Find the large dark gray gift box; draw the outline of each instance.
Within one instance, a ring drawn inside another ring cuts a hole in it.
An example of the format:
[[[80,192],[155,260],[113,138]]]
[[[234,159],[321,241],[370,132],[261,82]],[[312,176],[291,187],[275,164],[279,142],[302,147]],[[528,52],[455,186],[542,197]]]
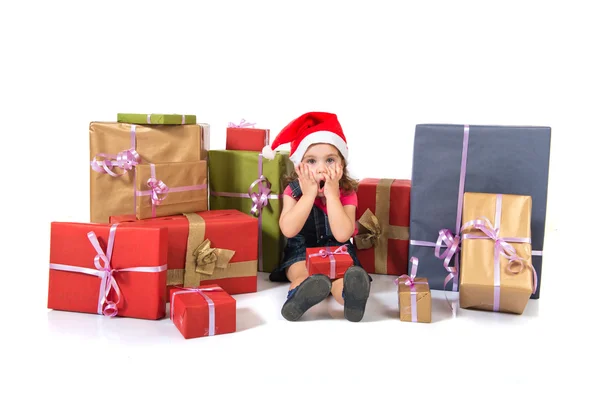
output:
[[[473,192],[528,195],[532,197],[532,217],[531,221],[533,264],[538,276],[538,288],[531,298],[539,298],[545,228],[551,131],[550,127],[516,126],[495,126],[428,124],[416,125],[413,154],[410,223],[410,234],[409,257],[417,257],[419,261],[418,276],[427,278],[431,289],[458,291],[458,276],[449,280],[444,288],[444,282],[450,274],[443,264],[443,259],[435,256],[435,248],[441,229],[447,229],[455,238],[459,231],[462,220],[462,200],[464,192]],[[460,275],[460,250],[455,253],[448,265],[449,269],[457,266]],[[440,254],[452,245],[452,241],[447,241],[440,248]]]

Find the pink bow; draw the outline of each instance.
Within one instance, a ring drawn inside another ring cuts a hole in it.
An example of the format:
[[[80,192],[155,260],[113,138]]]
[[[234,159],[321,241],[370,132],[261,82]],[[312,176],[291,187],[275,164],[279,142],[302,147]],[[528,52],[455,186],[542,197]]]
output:
[[[426,282],[415,282],[416,277],[418,268],[418,258],[414,257],[410,258],[411,268],[410,275],[404,274],[395,279],[394,283],[398,286],[403,279],[403,284],[413,289],[415,284],[423,284]]]
[[[318,251],[317,255],[322,257],[323,258],[333,255],[345,254],[349,254],[347,251],[347,246],[345,245],[341,245],[334,251],[329,250],[325,249],[322,249]]]
[[[158,180],[154,177],[148,178],[147,184],[151,191],[151,200],[153,205],[160,205],[164,200],[168,194],[169,188],[162,180]]]
[[[247,128],[251,127],[254,128],[255,123],[246,122],[246,120],[242,118],[239,124],[232,123],[234,122],[229,122],[228,127],[235,128]]]
[[[394,280],[395,284],[398,285],[402,283],[410,288],[411,296],[411,322],[418,322],[417,309],[417,292],[415,288],[416,284],[428,285],[428,282],[415,282],[418,266],[418,258],[413,257],[410,259],[411,267],[410,275],[411,276],[404,274]]]
[[[250,185],[248,192],[249,196],[253,203],[253,205],[251,209],[251,213],[256,216],[260,215],[263,208],[268,205],[269,200],[271,191],[271,184],[264,175],[262,175]],[[258,185],[258,192],[253,192],[253,190],[256,185]]]
[[[114,269],[111,264],[112,254],[114,246],[115,236],[118,224],[113,224],[110,228],[109,235],[106,247],[106,251],[103,250],[95,233],[91,230],[87,235],[90,242],[96,251],[94,258],[94,263],[95,269],[73,265],[50,263],[50,269],[75,273],[81,273],[101,278],[98,298],[97,313],[110,317],[115,317],[118,313],[118,306],[121,302],[121,291],[114,277],[115,273],[130,272],[155,273],[166,271],[168,265],[154,266],[142,266],[126,268]],[[116,301],[109,301],[108,298],[111,290],[114,290],[116,297]]]
[[[89,240],[97,253],[94,259],[94,264],[97,270],[101,272],[100,296],[98,313],[101,313],[106,316],[113,317],[117,315],[118,311],[118,304],[120,303],[121,293],[118,285],[113,275],[114,271],[110,263],[114,239],[114,233],[116,230],[116,224],[110,229],[109,241],[106,254],[103,250],[100,245],[96,234],[92,231],[87,234]],[[117,298],[116,302],[107,300],[111,290],[114,290]]]
[[[118,177],[127,173],[141,162],[141,157],[135,149],[131,148],[115,155],[104,153],[98,153],[90,163],[92,168],[95,172],[108,174],[114,177]],[[115,173],[113,170],[115,167],[124,170],[120,173]],[[100,157],[104,158],[104,160],[96,160]]]

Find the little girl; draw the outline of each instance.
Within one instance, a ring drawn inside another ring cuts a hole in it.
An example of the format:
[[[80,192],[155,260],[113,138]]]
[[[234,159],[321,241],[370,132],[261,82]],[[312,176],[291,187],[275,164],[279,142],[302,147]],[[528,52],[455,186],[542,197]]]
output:
[[[287,298],[281,310],[283,317],[291,321],[298,320],[307,310],[332,294],[336,301],[344,306],[344,315],[347,320],[357,322],[362,319],[369,294],[371,278],[361,266],[350,239],[356,232],[357,182],[349,178],[346,169],[348,154],[346,139],[335,114],[320,112],[310,112],[295,119],[280,132],[271,147],[265,146],[263,156],[272,158],[274,149],[285,143],[291,143],[290,158],[296,168],[284,192],[282,213],[279,222],[282,233],[288,238],[281,265],[270,274],[270,281],[291,282]],[[325,275],[320,274],[309,276],[306,264],[306,248],[327,246],[336,247],[345,245],[355,264],[346,271],[343,278],[332,281]]]

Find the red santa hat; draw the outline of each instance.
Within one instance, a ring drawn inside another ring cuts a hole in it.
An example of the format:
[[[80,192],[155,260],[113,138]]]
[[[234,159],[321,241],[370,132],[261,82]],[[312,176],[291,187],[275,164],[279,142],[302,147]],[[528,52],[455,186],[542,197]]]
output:
[[[262,153],[265,158],[270,159],[274,159],[274,151],[282,144],[290,143],[290,160],[296,165],[300,164],[305,153],[310,145],[318,143],[326,143],[336,147],[344,158],[347,165],[348,161],[348,146],[341,126],[335,114],[323,112],[310,112],[302,115],[289,123],[277,136],[272,144],[264,147]]]

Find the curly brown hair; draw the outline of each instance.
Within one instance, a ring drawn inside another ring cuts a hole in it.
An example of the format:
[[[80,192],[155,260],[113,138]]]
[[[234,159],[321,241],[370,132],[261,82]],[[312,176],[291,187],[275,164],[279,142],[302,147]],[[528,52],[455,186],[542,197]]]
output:
[[[358,181],[350,177],[347,168],[346,161],[337,148],[336,150],[339,156],[342,161],[343,170],[343,174],[340,180],[340,189],[345,193],[351,193],[358,190]],[[297,174],[294,169],[289,175],[285,175],[283,179],[284,187],[288,185],[299,178]]]

